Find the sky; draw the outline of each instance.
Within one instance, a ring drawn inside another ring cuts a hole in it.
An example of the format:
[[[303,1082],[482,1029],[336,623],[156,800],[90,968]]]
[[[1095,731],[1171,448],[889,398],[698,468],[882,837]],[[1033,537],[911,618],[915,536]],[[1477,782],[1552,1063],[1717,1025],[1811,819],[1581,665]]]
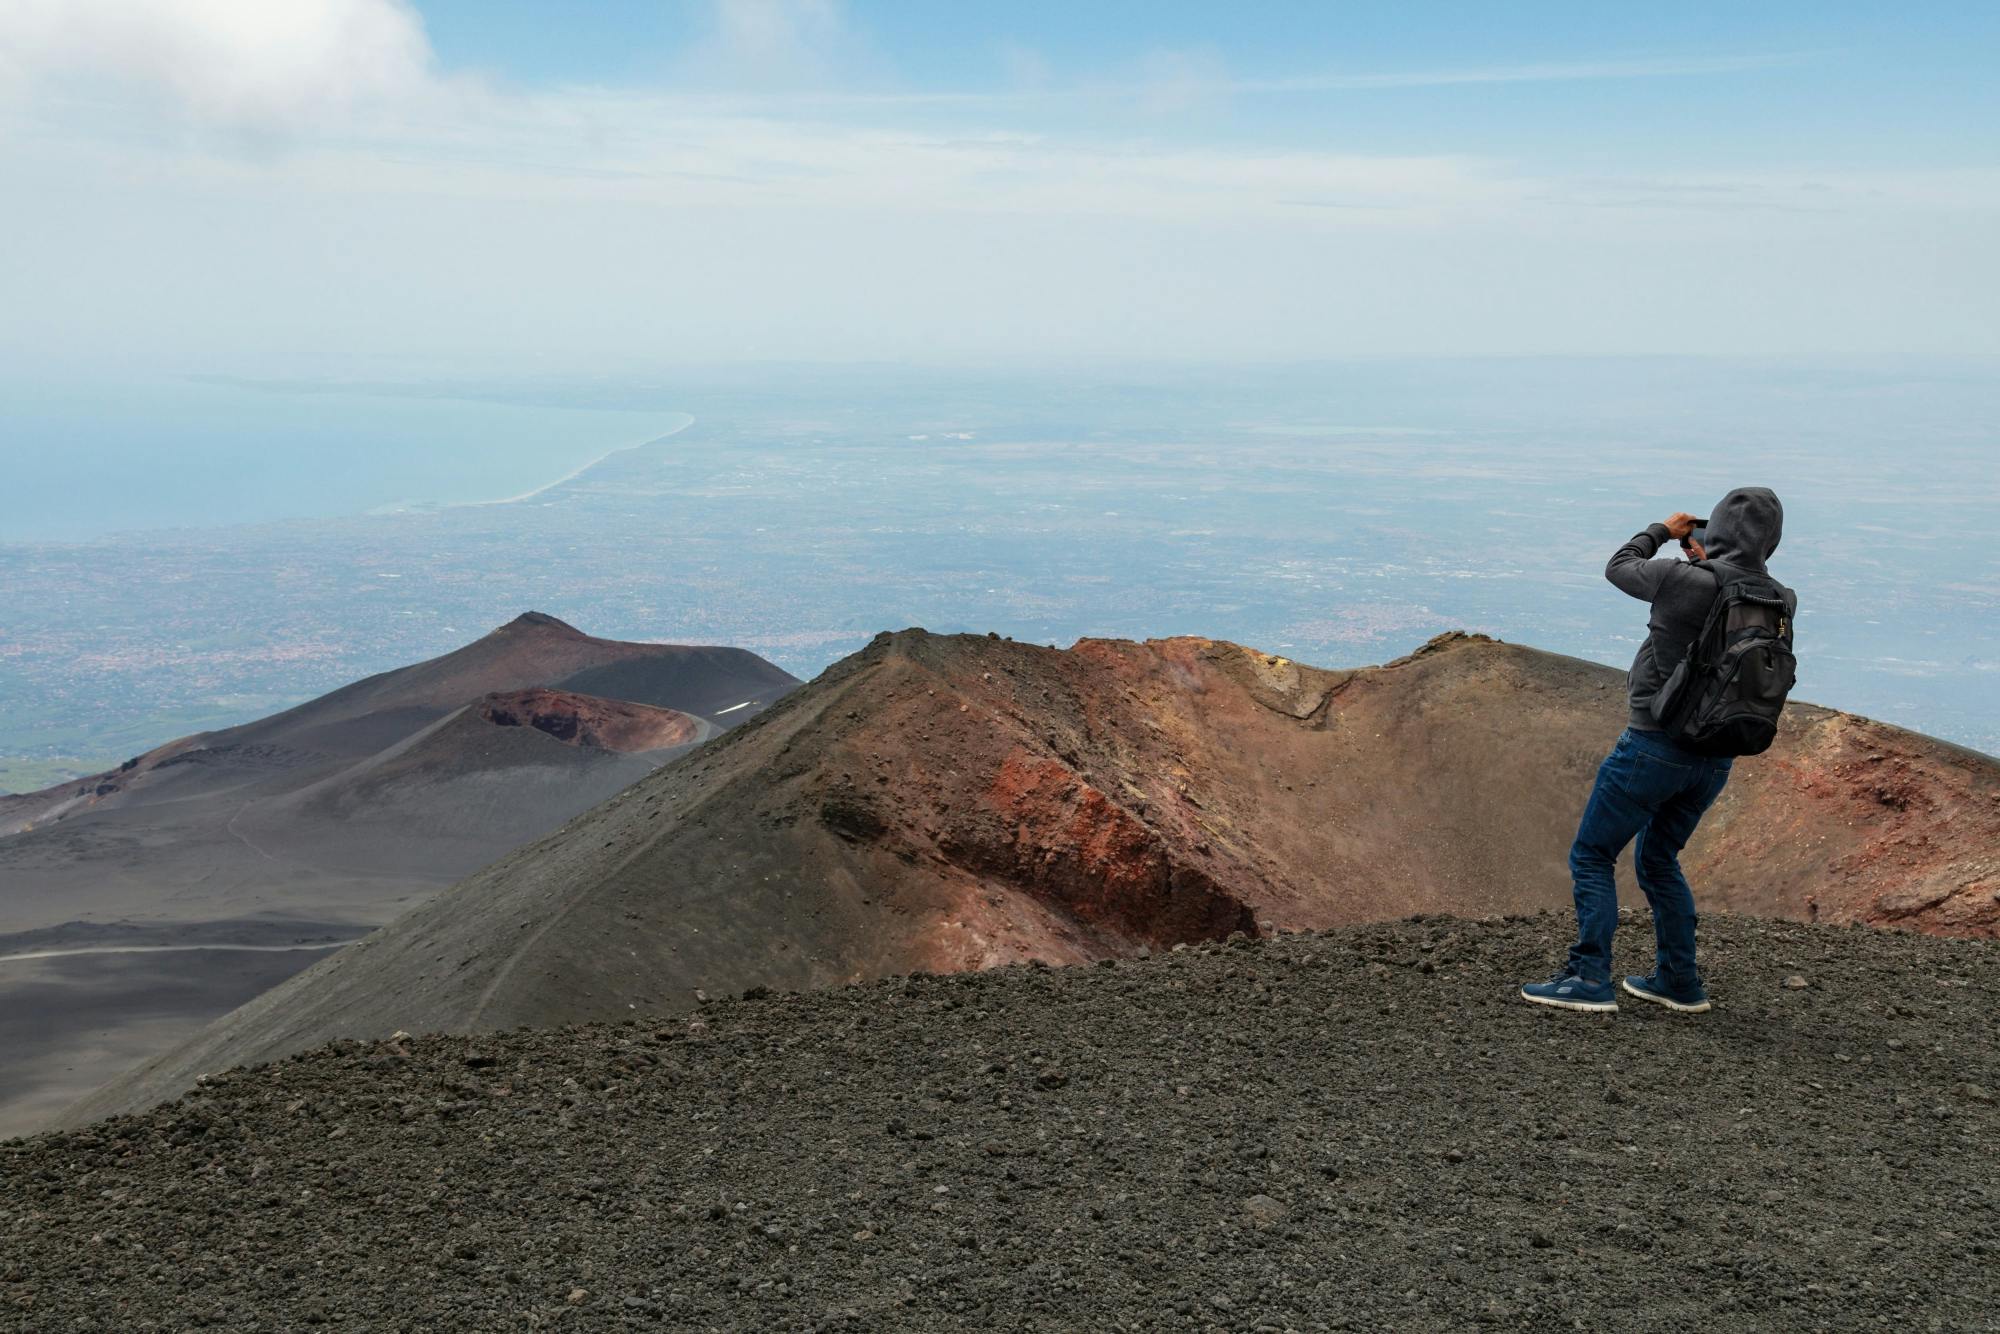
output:
[[[867,0],[286,0],[0,0],[0,359],[14,376],[576,374],[704,362],[1150,359],[1286,361],[1362,356],[1703,354],[1791,358],[1957,357],[2000,354],[1999,6],[1984,4],[1241,3]]]

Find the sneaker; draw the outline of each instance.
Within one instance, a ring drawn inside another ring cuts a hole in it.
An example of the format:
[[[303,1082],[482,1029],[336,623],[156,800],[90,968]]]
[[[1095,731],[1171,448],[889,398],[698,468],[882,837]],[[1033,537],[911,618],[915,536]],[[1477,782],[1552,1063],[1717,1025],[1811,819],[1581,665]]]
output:
[[[1711,1002],[1699,982],[1679,987],[1667,985],[1657,971],[1644,977],[1628,976],[1623,979],[1623,990],[1632,995],[1683,1013],[1701,1013],[1710,1010]]]
[[[1595,1012],[1617,1012],[1618,1005],[1609,982],[1593,982],[1566,971],[1547,982],[1526,984],[1521,989],[1521,997],[1532,1003],[1573,1010]]]

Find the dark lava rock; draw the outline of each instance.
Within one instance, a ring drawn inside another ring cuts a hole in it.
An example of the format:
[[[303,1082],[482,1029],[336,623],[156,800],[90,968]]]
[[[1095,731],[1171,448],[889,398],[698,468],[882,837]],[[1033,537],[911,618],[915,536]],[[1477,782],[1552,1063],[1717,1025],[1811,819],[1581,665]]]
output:
[[[1260,1193],[1243,1200],[1243,1211],[1253,1224],[1260,1228],[1268,1228],[1285,1221],[1289,1214],[1288,1206],[1273,1197]]]
[[[403,1040],[408,1059],[373,1063],[382,1046],[348,1042],[208,1083],[172,1105],[78,1130],[0,1145],[0,1330],[887,1330],[1991,1330],[2000,1307],[2000,1112],[1992,1100],[2000,953],[1993,944],[1712,916],[1704,918],[1705,974],[1718,1008],[1697,1018],[1631,1005],[1607,1023],[1529,1007],[1514,995],[1522,979],[1546,976],[1572,929],[1562,917],[1401,923],[1160,954],[1113,968],[1010,968],[907,988],[901,981],[708,1005],[705,1037],[659,1021]],[[1806,1006],[1770,979],[1795,966],[1853,1005]],[[1448,932],[1459,963],[1430,974],[1370,962],[1419,957]],[[474,1059],[509,1072],[466,1097]]]

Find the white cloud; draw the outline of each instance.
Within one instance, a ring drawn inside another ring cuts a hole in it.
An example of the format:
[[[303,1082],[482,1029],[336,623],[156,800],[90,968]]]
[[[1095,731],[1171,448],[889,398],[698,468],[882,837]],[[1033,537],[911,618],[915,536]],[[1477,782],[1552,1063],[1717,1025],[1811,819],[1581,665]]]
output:
[[[1752,72],[1796,64],[1808,58],[1807,54],[1794,52],[1681,59],[1600,60],[1394,72],[1333,72],[1295,77],[1245,80],[1235,85],[1237,92],[1298,93],[1497,84],[1594,81],[1666,78]]]
[[[426,93],[436,84],[431,51],[418,15],[402,0],[11,0],[0,8],[0,82],[18,103],[40,104],[56,117],[138,111],[231,131],[281,133],[323,127],[327,118],[374,111]]]
[[[1178,113],[1204,107],[1223,100],[1235,87],[1221,58],[1212,52],[1195,50],[1159,49],[1147,53],[1141,62],[1139,80],[1136,86],[1138,103],[1146,110],[1158,113]]]
[[[836,0],[713,0],[708,27],[682,61],[682,87],[662,90],[585,88],[508,94],[439,72],[418,15],[405,0],[0,0],[0,83],[29,114],[37,141],[113,172],[141,170],[213,174],[245,139],[268,169],[322,188],[579,201],[660,197],[691,204],[1117,215],[1165,220],[1256,217],[1312,229],[1426,225],[1535,216],[1543,226],[1593,208],[1660,214],[1754,210],[1836,211],[1908,201],[1935,208],[1991,191],[1977,175],[1912,174],[1864,182],[1732,177],[1541,179],[1514,166],[1462,156],[1286,150],[1018,133],[1003,127],[1013,98],[1125,98],[1161,110],[1236,94],[1712,73],[1760,67],[1782,57],[1558,63],[1423,73],[1325,75],[1282,80],[1234,79],[1212,54],[1158,50],[1140,60],[1136,82],[1058,89],[1037,62],[1032,86],[992,98],[987,131],[930,132],[893,109],[902,97],[825,89],[833,76],[869,59]],[[158,143],[161,123],[227,132],[178,149]]]
[[[860,54],[861,45],[836,0],[714,0],[709,29],[680,63],[683,77],[697,86],[743,90],[801,89],[824,85]]]
[[[1008,86],[1016,91],[1027,92],[1045,90],[1054,85],[1054,70],[1047,57],[1036,48],[1016,40],[1005,40],[997,44],[995,51],[1001,71]]]
[[[1280,96],[1465,86],[1643,80],[1745,74],[1796,65],[1811,59],[1809,52],[1780,52],[1683,59],[1601,60],[1395,71],[1331,71],[1284,77],[1236,76],[1212,53],[1170,50],[1153,51],[1140,60],[1135,77],[1058,83],[1041,67],[1043,77],[1012,80],[1012,86],[997,90],[876,90],[795,88],[782,91],[786,100],[816,104],[841,103],[858,106],[988,105],[997,107],[1069,102],[1118,103],[1171,108],[1209,103],[1239,96]],[[767,101],[781,93],[768,88],[761,91]]]
[[[694,111],[674,99],[573,92],[452,137],[409,144],[397,161],[345,158],[345,166],[381,183],[407,176],[417,188],[506,191],[543,174],[541,163],[559,163],[537,187],[611,198],[671,197],[679,202],[854,209],[898,208],[921,213],[1086,213],[1167,218],[1287,217],[1297,196],[1329,198],[1409,214],[1489,207],[1521,196],[1525,188],[1472,158],[1215,149],[1061,138],[1004,131],[942,133],[815,120],[721,115]],[[460,157],[455,147],[477,143],[479,153]]]
[[[360,349],[401,358],[434,348],[486,359],[552,348],[585,363],[624,355],[751,356],[1104,353],[1307,357],[1361,352],[1786,351],[1887,347],[1992,350],[1990,231],[2000,212],[2000,174],[1991,170],[1883,172],[1560,172],[1545,162],[1369,151],[1331,138],[1321,150],[1094,132],[1089,98],[1182,105],[1189,98],[1528,80],[1657,77],[1738,69],[1730,60],[1577,64],[1258,82],[1197,58],[1159,57],[1126,83],[1064,87],[1036,60],[1021,60],[1014,92],[933,95],[859,92],[852,72],[871,58],[834,4],[728,0],[670,88],[496,90],[439,71],[415,12],[398,0],[0,0],[1,172],[16,204],[0,214],[0,355],[93,362],[115,352],[214,370]],[[1061,116],[1016,114],[1035,99],[1054,99]],[[947,118],[920,104],[950,98]]]

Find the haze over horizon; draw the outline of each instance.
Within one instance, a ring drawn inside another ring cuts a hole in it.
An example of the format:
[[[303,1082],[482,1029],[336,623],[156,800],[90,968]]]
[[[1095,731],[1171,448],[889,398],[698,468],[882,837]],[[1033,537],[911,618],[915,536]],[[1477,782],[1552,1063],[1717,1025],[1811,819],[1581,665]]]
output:
[[[1624,608],[1595,581],[1602,550],[1647,519],[1755,479],[1798,500],[1784,561],[1807,585],[1813,697],[1991,749],[2000,733],[1989,699],[2000,569],[1982,540],[2000,424],[2000,174],[1990,70],[2000,11],[1932,5],[1920,23],[1864,5],[1250,7],[1225,17],[1196,3],[972,6],[821,0],[618,0],[577,13],[544,4],[385,0],[24,0],[0,10],[0,414],[0,684],[21,706],[0,732],[0,788],[50,780],[448,648],[531,605],[605,633],[746,643],[809,675],[879,630],[910,622],[1052,639],[1197,631],[1341,666],[1396,655],[1433,630],[1465,626],[1608,662],[1628,653]],[[603,458],[577,485],[512,508],[450,509],[533,493]],[[630,453],[686,413],[700,426],[668,450]]]

